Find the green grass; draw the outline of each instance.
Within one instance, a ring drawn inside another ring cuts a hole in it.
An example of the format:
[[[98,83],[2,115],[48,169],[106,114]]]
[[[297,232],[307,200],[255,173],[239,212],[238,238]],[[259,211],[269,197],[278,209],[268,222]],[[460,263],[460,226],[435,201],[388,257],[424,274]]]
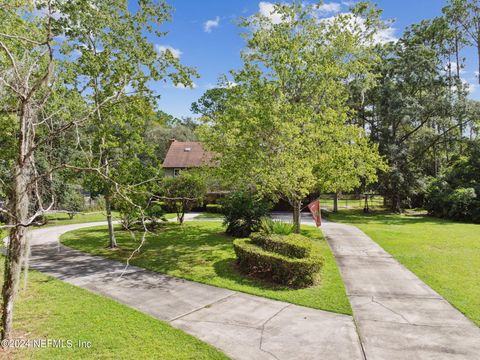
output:
[[[46,216],[48,220],[47,224],[44,226],[54,226],[83,223],[94,222],[106,221],[106,214],[103,212],[94,212],[90,213],[84,213],[76,214],[71,220],[68,215],[69,214],[63,213],[48,213]],[[111,212],[114,219],[118,218],[119,213],[115,212]]]
[[[223,219],[224,217],[224,215],[223,214],[215,213],[205,212],[200,214],[195,217],[197,219]]]
[[[365,204],[363,199],[359,200],[345,199],[340,198],[338,201],[338,209],[363,209]],[[323,209],[333,210],[333,198],[330,196],[324,196],[326,195],[320,197],[320,204]],[[383,208],[383,197],[379,196],[375,196],[374,198],[369,200],[369,207],[373,209],[379,209]]]
[[[187,334],[165,323],[107,298],[100,296],[34,271],[30,271],[27,291],[20,291],[14,313],[14,338],[35,339],[44,339],[83,340],[91,342],[91,348],[43,348],[0,351],[0,358],[17,359],[33,358],[38,359],[152,359],[227,359],[224,355],[214,348]],[[0,258],[0,268],[3,269],[3,258]]]
[[[84,223],[93,222],[97,222],[106,221],[106,214],[103,212],[93,212],[91,213],[84,213],[76,214],[73,219],[69,218],[68,214],[64,213],[51,213],[47,214],[48,222],[45,226],[58,226],[63,225]],[[168,213],[163,216],[167,219],[171,219],[176,218],[176,214],[172,213]],[[120,220],[120,214],[113,210],[112,215],[114,220]]]
[[[337,214],[329,214],[329,220],[353,224],[362,230],[400,262],[412,271],[421,279],[440,294],[480,327],[480,225],[456,222],[420,215],[404,215],[380,213],[376,213],[365,215],[358,211],[342,211]]]
[[[162,273],[199,282],[305,306],[347,314],[351,314],[351,308],[334,258],[327,243],[316,228],[307,226],[303,227],[303,233],[313,239],[314,251],[325,258],[325,264],[321,272],[321,282],[315,286],[303,289],[292,289],[264,283],[240,275],[234,267],[235,257],[232,244],[233,238],[223,234],[224,229],[221,222],[206,222],[197,221],[186,223],[182,226],[175,224],[165,224],[157,234],[148,236],[147,242],[143,247],[141,253],[133,259],[132,264]],[[104,247],[107,240],[107,233],[105,228],[96,227],[78,230],[64,234],[61,239],[65,245],[90,253],[122,261],[129,256],[138,243],[132,239],[128,233],[117,231],[117,240],[121,249],[112,252]]]

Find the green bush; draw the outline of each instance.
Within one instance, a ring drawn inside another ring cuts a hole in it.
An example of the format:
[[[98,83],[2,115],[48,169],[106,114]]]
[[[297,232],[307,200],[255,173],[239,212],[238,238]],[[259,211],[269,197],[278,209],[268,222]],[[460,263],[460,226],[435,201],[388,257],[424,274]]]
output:
[[[57,201],[57,205],[59,209],[65,211],[68,215],[70,219],[73,219],[76,214],[80,212],[85,210],[85,198],[81,192],[81,187],[73,185],[69,185],[67,186],[63,186],[62,193],[59,197]]]
[[[283,236],[274,234],[270,235],[266,235],[261,233],[253,233],[249,236],[253,243],[263,248],[264,250],[274,252],[286,256],[296,258],[305,258],[311,256],[312,245],[311,240],[303,235],[293,234]]]
[[[238,191],[230,194],[221,200],[221,204],[223,208],[223,214],[225,215],[224,224],[226,227],[227,234],[238,237],[246,237],[253,231],[257,231],[258,229],[261,218],[267,215],[271,207],[271,203],[264,199],[260,198],[255,194],[248,191]]]
[[[475,189],[471,187],[467,188],[460,187],[456,188],[452,188],[448,183],[448,182],[442,179],[436,179],[431,182],[428,188],[426,195],[426,202],[425,207],[429,214],[439,217],[462,221],[467,221],[480,222],[480,217],[478,213],[478,210],[480,206],[480,200]]]
[[[305,258],[291,258],[274,252],[270,252],[255,244],[249,239],[236,239],[233,244],[237,259],[237,263],[241,270],[246,272],[251,275],[261,276],[277,283],[297,288],[306,287],[315,284],[317,278],[317,274],[320,270],[323,264],[323,258],[314,256],[310,256]]]
[[[293,224],[288,223],[280,220],[273,220],[268,217],[263,217],[260,222],[259,231],[268,234],[288,235],[293,232],[294,228]]]
[[[105,203],[105,199],[101,194],[93,199],[90,200],[90,204],[88,205],[86,210],[89,212],[105,211],[106,206]]]
[[[206,211],[212,213],[222,213],[222,205],[218,204],[207,204],[206,207]]]

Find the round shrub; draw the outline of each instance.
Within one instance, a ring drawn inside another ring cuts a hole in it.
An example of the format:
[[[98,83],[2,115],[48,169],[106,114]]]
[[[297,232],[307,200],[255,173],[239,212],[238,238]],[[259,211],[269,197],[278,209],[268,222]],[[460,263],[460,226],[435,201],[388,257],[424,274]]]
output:
[[[317,278],[324,261],[322,257],[311,255],[311,244],[306,245],[306,241],[311,239],[297,239],[303,243],[296,247],[292,245],[294,239],[289,236],[289,239],[283,239],[286,237],[278,236],[271,238],[257,233],[253,235],[253,239],[244,238],[234,240],[233,246],[237,257],[237,263],[240,269],[248,274],[265,278],[279,284],[285,285],[296,288],[308,287],[315,284]],[[304,257],[298,256],[302,254]]]
[[[258,245],[267,251],[271,251],[285,256],[297,258],[304,258],[310,256],[312,247],[311,239],[299,234],[281,235],[271,234],[273,235],[267,235],[260,233],[252,233],[250,238],[254,244]]]

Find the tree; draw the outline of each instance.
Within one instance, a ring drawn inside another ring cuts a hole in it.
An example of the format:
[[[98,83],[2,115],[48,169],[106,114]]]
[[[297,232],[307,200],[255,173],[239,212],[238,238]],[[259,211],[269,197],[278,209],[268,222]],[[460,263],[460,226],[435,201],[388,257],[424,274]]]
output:
[[[32,183],[36,176],[34,152],[37,145],[35,135],[39,112],[43,110],[49,97],[49,88],[54,70],[53,47],[54,30],[52,26],[53,22],[53,11],[49,2],[44,21],[26,20],[25,9],[18,9],[20,2],[13,2],[0,4],[0,70],[0,84],[1,104],[4,109],[2,117],[6,114],[14,123],[13,129],[18,136],[17,151],[12,155],[15,160],[7,164],[12,172],[12,186],[7,186],[6,192],[9,198],[8,208],[2,206],[2,212],[9,216],[9,241],[5,263],[4,280],[2,292],[3,303],[2,310],[2,339],[9,337],[12,329],[13,309],[14,301],[17,291],[22,266],[27,253],[28,246],[26,234],[28,226],[32,224],[40,212],[31,213]],[[41,204],[37,204],[41,211],[48,209],[53,203],[45,209]]]
[[[151,123],[147,128],[145,136],[145,142],[154,149],[155,156],[157,157],[158,161],[163,162],[169,148],[172,139],[179,141],[196,141],[197,139],[195,132],[196,127],[189,123],[186,123],[178,119],[176,120],[168,120],[165,124]]]
[[[160,199],[166,202],[168,206],[176,212],[178,223],[183,224],[185,212],[191,211],[192,207],[203,202],[207,190],[205,177],[201,170],[195,170],[183,171],[179,176],[173,177],[166,177],[163,179]]]
[[[182,67],[171,52],[157,53],[151,40],[163,34],[158,28],[168,17],[170,9],[165,3],[148,0],[138,1],[135,12],[131,12],[127,1],[91,1],[79,0],[67,1],[45,0],[29,2],[15,0],[0,2],[0,119],[7,122],[17,141],[14,153],[7,152],[8,157],[2,164],[2,190],[8,198],[6,205],[1,204],[0,211],[8,216],[9,240],[2,293],[2,339],[10,337],[12,330],[13,309],[22,267],[28,263],[29,246],[27,232],[40,216],[55,205],[54,193],[49,190],[55,172],[65,168],[92,172],[108,178],[110,169],[105,156],[100,156],[101,161],[87,166],[68,151],[57,158],[55,150],[68,144],[88,154],[81,146],[82,128],[91,121],[100,128],[107,116],[102,108],[109,106],[108,116],[117,111],[115,104],[125,105],[125,94],[130,87],[148,97],[152,95],[146,81],[169,79],[176,83],[190,84],[189,77],[196,73],[191,69]],[[39,166],[39,158],[45,159],[44,166]],[[118,182],[114,182],[116,191],[120,190]]]
[[[161,167],[154,154],[154,150],[149,143],[144,141],[146,134],[146,121],[154,112],[154,107],[149,98],[139,95],[131,95],[103,108],[104,114],[101,121],[95,119],[84,129],[85,133],[82,142],[82,148],[86,150],[76,166],[80,169],[96,169],[95,164],[101,164],[100,171],[87,171],[85,186],[91,191],[104,196],[109,230],[109,248],[117,247],[112,219],[112,208],[115,197],[126,195],[118,194],[121,187],[129,187],[129,200],[124,200],[132,206],[131,201],[139,190],[148,191],[141,185],[145,183],[154,184],[153,179],[161,176]],[[141,204],[147,204],[142,199]]]
[[[337,134],[337,145],[333,147],[327,152],[318,153],[318,161],[314,169],[320,188],[320,192],[333,192],[335,197],[333,211],[338,212],[338,197],[339,193],[352,191],[361,187],[363,191],[366,191],[368,185],[377,182],[377,171],[386,171],[387,167],[383,159],[379,154],[377,144],[370,143],[361,130],[355,126],[347,126],[343,134]],[[344,135],[343,139],[338,137]]]
[[[205,111],[202,137],[209,148],[219,155],[218,160],[224,176],[234,183],[253,184],[261,194],[273,194],[288,201],[293,209],[293,220],[295,231],[299,231],[302,200],[317,186],[316,171],[320,166],[319,154],[328,153],[343,142],[354,141],[347,134],[354,125],[346,126],[350,111],[346,103],[348,98],[347,83],[354,77],[362,77],[368,82],[369,69],[376,56],[370,51],[372,39],[381,24],[378,20],[379,11],[363,4],[355,8],[351,14],[342,14],[328,20],[319,20],[316,15],[316,7],[295,3],[293,5],[277,4],[274,11],[283,20],[277,24],[260,14],[242,20],[240,24],[247,29],[247,48],[242,54],[244,65],[240,71],[232,71],[233,81],[227,81],[222,85],[229,90],[220,97],[220,111],[215,111],[215,106],[207,105],[214,113]],[[364,151],[376,151],[368,147]]]
[[[470,105],[466,98],[468,93],[466,85],[451,72],[451,57],[454,47],[455,37],[445,20],[436,18],[430,21],[423,21],[408,28],[397,42],[379,45],[376,50],[380,57],[373,71],[377,80],[372,87],[363,92],[351,87],[351,95],[352,107],[356,109],[354,122],[367,130],[371,141],[378,144],[379,152],[388,161],[389,171],[380,174],[378,190],[383,194],[392,210],[400,212],[406,207],[421,206],[428,176],[437,176],[455,153],[460,151],[463,130],[469,127],[472,119]]]
[[[82,1],[74,2],[67,5],[71,10],[75,9],[74,14],[66,20],[67,29],[66,34],[72,39],[68,46],[80,53],[73,70],[75,75],[69,85],[78,87],[84,92],[90,92],[90,100],[97,106],[113,93],[128,86],[145,98],[154,98],[145,83],[150,80],[162,80],[169,77],[175,84],[191,85],[190,75],[196,75],[194,70],[180,65],[179,61],[169,50],[158,54],[144,32],[152,33],[158,36],[163,35],[157,27],[169,18],[169,8],[164,2],[143,1],[137,13],[130,13],[127,2],[101,2],[96,5],[95,20],[86,22],[84,26],[80,28],[71,25],[84,19],[83,11],[92,12],[90,3]],[[105,199],[110,242],[109,246],[113,248],[117,246],[114,234],[111,211],[112,201],[112,184],[110,180],[112,169],[119,158],[119,153],[125,153],[122,149],[137,147],[141,145],[135,132],[144,128],[131,122],[145,121],[141,107],[136,107],[137,118],[131,117],[125,122],[135,98],[130,97],[131,104],[125,101],[110,104],[106,107],[99,107],[94,116],[94,131],[89,134],[94,140],[90,143],[92,162],[98,162],[101,166],[101,174],[96,178],[103,183],[103,190]]]
[[[457,38],[457,44],[461,43],[463,38],[470,44],[476,47],[477,53],[478,70],[480,73],[480,6],[477,0],[449,0],[448,4],[442,10],[445,16],[457,26],[455,28],[459,35]],[[480,76],[478,80],[480,82]],[[457,68],[459,72],[458,65]]]
[[[85,196],[81,193],[81,189],[77,184],[77,186],[66,183],[61,186],[62,193],[56,197],[57,201],[57,207],[61,210],[65,211],[68,215],[70,219],[73,219],[75,215],[85,209]]]

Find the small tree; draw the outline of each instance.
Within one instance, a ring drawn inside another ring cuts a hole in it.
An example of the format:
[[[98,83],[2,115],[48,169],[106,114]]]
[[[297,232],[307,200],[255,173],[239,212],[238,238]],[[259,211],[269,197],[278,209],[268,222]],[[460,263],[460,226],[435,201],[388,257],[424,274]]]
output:
[[[79,212],[83,211],[85,208],[85,199],[83,195],[82,195],[78,186],[67,186],[65,190],[66,190],[62,195],[59,200],[58,206],[60,210],[66,211],[70,219],[73,219],[75,215]]]
[[[189,211],[197,204],[201,204],[207,192],[205,175],[204,177],[200,171],[191,170],[182,172],[178,177],[166,177],[163,182],[162,192],[163,196],[159,197],[164,200],[177,214],[177,219],[180,224],[183,224],[185,212]]]

